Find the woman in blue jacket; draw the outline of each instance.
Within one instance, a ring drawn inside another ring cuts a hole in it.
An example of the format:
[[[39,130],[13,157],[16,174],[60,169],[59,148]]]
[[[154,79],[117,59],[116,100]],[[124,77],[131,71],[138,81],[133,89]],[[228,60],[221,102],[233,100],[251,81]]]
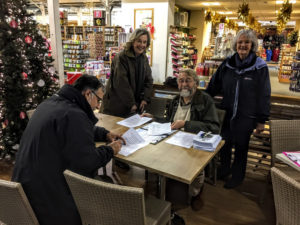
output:
[[[266,63],[261,58],[256,56],[257,46],[258,46],[256,36],[252,30],[241,30],[234,39],[232,46],[235,54],[225,59],[211,79],[207,91],[210,95],[214,96],[219,94],[223,96],[221,106],[226,112],[222,130],[222,135],[225,140],[225,144],[221,150],[220,156],[221,158],[221,168],[218,176],[222,179],[227,179],[231,173],[231,179],[227,180],[224,186],[226,188],[234,188],[242,183],[245,175],[249,142],[251,134],[255,127],[258,134],[264,130],[264,122],[268,119],[270,107],[270,95],[271,91],[268,67]],[[231,161],[232,147],[235,147],[235,156],[232,166]]]

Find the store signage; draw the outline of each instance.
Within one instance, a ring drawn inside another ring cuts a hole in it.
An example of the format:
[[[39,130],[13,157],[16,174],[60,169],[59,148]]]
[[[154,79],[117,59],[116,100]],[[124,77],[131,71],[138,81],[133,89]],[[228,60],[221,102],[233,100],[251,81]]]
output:
[[[103,10],[94,10],[94,18],[105,18],[105,11]]]

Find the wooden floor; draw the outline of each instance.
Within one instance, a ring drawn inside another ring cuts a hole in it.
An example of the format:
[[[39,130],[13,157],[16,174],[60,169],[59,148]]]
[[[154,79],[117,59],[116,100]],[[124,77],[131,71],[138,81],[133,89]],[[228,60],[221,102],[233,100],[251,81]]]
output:
[[[200,211],[195,212],[187,205],[173,205],[177,213],[184,218],[187,225],[275,225],[275,213],[271,183],[267,184],[264,176],[262,176],[258,173],[254,173],[248,170],[246,179],[242,185],[236,189],[228,190],[223,188],[224,182],[218,181],[216,186],[211,185],[206,183],[203,193],[204,206]],[[128,172],[118,171],[119,176],[124,183],[133,185],[134,186],[146,186],[146,192],[150,192],[155,193],[154,182],[151,176],[147,185],[145,185],[144,179],[144,171],[133,166]],[[0,163],[0,179],[10,180],[12,172],[13,165],[2,160]],[[265,197],[261,203],[261,197],[265,189],[266,191]],[[132,180],[128,178],[133,176],[137,178],[137,179]]]

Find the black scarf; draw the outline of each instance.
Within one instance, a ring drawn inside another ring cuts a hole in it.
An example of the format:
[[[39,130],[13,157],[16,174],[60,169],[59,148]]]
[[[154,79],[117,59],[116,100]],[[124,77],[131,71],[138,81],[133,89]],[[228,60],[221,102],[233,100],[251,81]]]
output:
[[[238,54],[239,53],[236,53],[234,58],[235,60],[235,64],[238,69],[243,69],[247,68],[251,66],[255,63],[256,59],[256,55],[255,53],[251,51],[248,55],[244,60],[241,60]]]
[[[72,85],[66,84],[59,90],[58,94],[59,96],[68,100],[73,103],[74,103],[85,112],[93,124],[96,124],[98,120],[95,116],[93,111],[90,105],[84,96],[75,88]]]

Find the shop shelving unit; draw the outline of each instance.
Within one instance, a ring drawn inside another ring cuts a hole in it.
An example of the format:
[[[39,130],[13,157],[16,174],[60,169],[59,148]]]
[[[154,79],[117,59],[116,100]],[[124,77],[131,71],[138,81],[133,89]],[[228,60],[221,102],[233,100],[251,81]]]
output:
[[[292,91],[296,92],[300,92],[300,56],[300,52],[298,49],[296,56],[294,58],[292,65],[292,74],[290,78],[290,85],[289,90]]]
[[[292,72],[292,66],[293,58],[295,54],[295,48],[287,47],[283,47],[282,51],[280,67],[278,75],[279,82],[284,83],[290,83],[290,79]]]
[[[193,42],[196,38],[196,36],[194,35],[189,34],[190,29],[196,29],[194,28],[183,27],[175,26],[171,26],[170,29],[170,41],[171,61],[173,73],[174,76],[178,76],[179,73],[182,68],[190,68],[194,69],[196,65],[197,59],[197,49],[193,46]]]
[[[84,71],[84,65],[87,59],[104,59],[105,63],[109,64],[109,49],[112,47],[118,46],[118,35],[123,29],[118,26],[61,26],[64,54],[64,61],[65,71]]]

